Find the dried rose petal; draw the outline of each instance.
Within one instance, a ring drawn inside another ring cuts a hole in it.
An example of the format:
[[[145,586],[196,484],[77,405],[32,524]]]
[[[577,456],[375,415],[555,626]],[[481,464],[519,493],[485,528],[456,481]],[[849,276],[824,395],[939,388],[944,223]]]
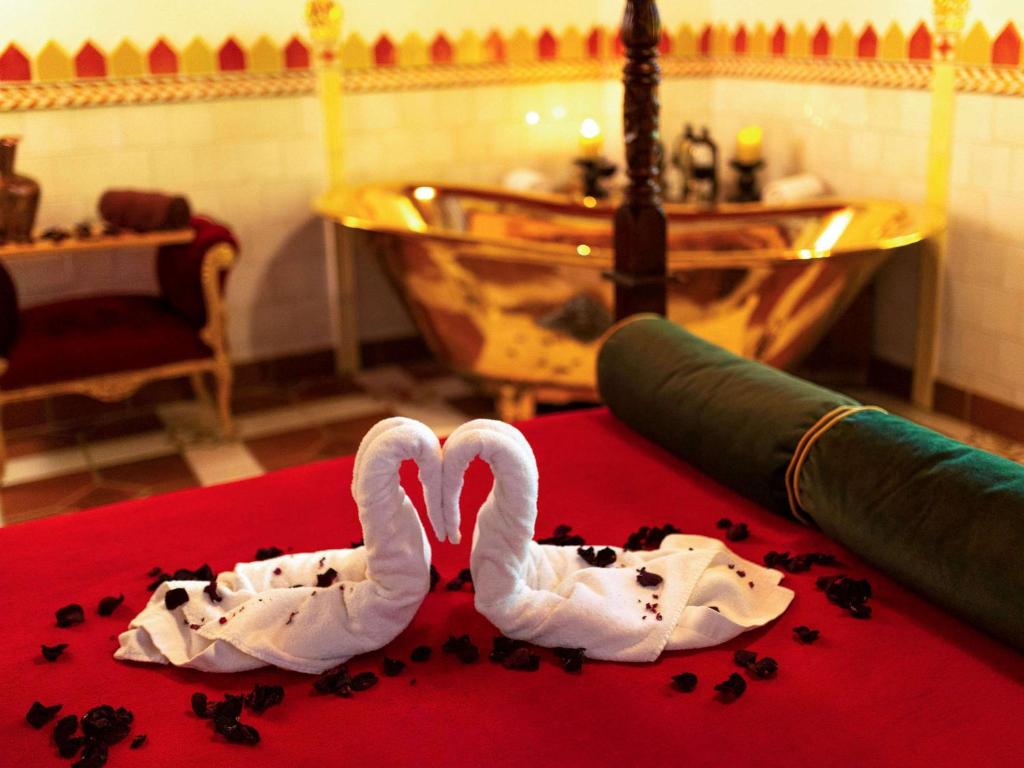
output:
[[[585,548],[581,547],[577,549],[578,555],[591,566],[602,568],[607,567],[615,563],[617,558],[616,552],[609,547],[606,547],[596,552],[593,547]]]
[[[816,641],[820,635],[820,630],[810,628],[804,625],[793,628],[793,631],[799,641],[805,644],[810,644]]]
[[[167,609],[172,611],[189,601],[189,596],[187,591],[181,587],[168,590],[165,594],[165,605]]]
[[[778,664],[776,660],[770,657],[765,657],[758,660],[750,670],[753,675],[761,679],[767,679],[775,676],[778,669]]]
[[[347,665],[343,664],[324,672],[320,675],[313,685],[315,690],[322,693],[331,693],[343,697],[351,697],[352,693],[351,684],[352,681],[348,671]]]
[[[61,608],[56,611],[56,626],[62,628],[67,628],[84,622],[85,618],[84,611],[81,605],[77,604],[70,604]]]
[[[638,584],[645,587],[655,587],[663,582],[663,577],[657,574],[648,572],[645,567],[640,567],[637,571],[636,579]]]
[[[82,751],[80,758],[76,762],[72,764],[72,768],[101,768],[106,765],[108,757],[108,748],[106,744],[101,741],[93,739],[84,739]]]
[[[254,712],[261,713],[270,707],[278,705],[283,701],[284,695],[284,690],[282,686],[278,685],[272,685],[256,684],[253,690],[245,696],[244,701],[245,705]]]
[[[55,717],[62,707],[61,704],[46,706],[37,701],[32,704],[26,715],[26,720],[31,726],[37,730],[41,728]]]
[[[379,679],[375,673],[369,671],[365,671],[354,676],[351,681],[350,685],[352,690],[358,692],[362,692],[368,690],[377,684]]]
[[[253,746],[259,743],[260,739],[259,733],[253,726],[242,723],[238,719],[224,718],[214,720],[214,728],[216,732],[224,736],[229,743],[248,745]]]
[[[572,673],[581,672],[585,657],[585,648],[556,648],[552,651],[561,661],[563,670]]]
[[[78,719],[76,715],[72,714],[62,718],[56,723],[53,733],[53,739],[55,743],[59,745],[74,736],[78,726]]]
[[[153,578],[157,576],[162,573],[162,568],[159,566],[155,566],[148,571],[146,575],[150,578]]]
[[[43,657],[48,661],[53,662],[57,660],[68,647],[68,643],[61,643],[53,646],[42,645],[41,650]]]
[[[735,651],[733,659],[735,664],[738,666],[749,669],[756,663],[758,656],[756,652],[750,650],[743,649]]]
[[[450,635],[448,640],[443,644],[442,649],[444,653],[454,655],[464,664],[468,664],[476,662],[479,658],[479,650],[472,642],[469,635],[453,636]]]
[[[135,736],[130,744],[130,749],[138,749],[144,744],[147,739],[147,734],[140,734]]]
[[[101,616],[110,616],[118,606],[122,604],[125,598],[123,593],[118,596],[119,597],[108,596],[101,599],[97,608],[97,613]]]
[[[524,647],[519,647],[512,652],[506,659],[502,661],[502,666],[507,669],[519,671],[538,671],[540,664],[540,656],[530,652],[528,648]]]
[[[397,676],[406,666],[405,662],[398,659],[393,659],[388,657],[384,657],[382,665],[384,676],[392,677]]]
[[[433,592],[437,584],[440,580],[441,576],[434,565],[432,563],[430,566],[430,584],[429,591]]]
[[[164,572],[160,572],[154,581],[147,586],[147,590],[151,592],[156,590],[162,584],[172,579],[171,574]]]
[[[206,694],[201,692],[197,692],[192,694],[190,701],[192,710],[197,717],[205,719],[212,716],[212,712],[208,704],[208,698]]]
[[[494,662],[502,662],[510,656],[515,651],[526,644],[522,641],[516,640],[503,636],[496,636],[492,642],[492,650],[489,655],[489,659]]]
[[[566,546],[582,546],[585,542],[582,536],[571,534],[572,526],[562,524],[556,527],[553,536],[546,538],[537,540],[537,543],[543,545]]]
[[[265,548],[259,548],[255,555],[254,560],[261,561],[275,558],[284,555],[284,551],[277,547],[267,547]]]
[[[731,528],[733,524],[731,520],[727,518],[723,518],[718,520],[716,524],[716,528],[721,529],[727,529]]]
[[[411,660],[415,662],[424,662],[430,659],[433,650],[428,646],[422,645],[413,649],[410,655]]]
[[[631,551],[644,550],[653,550],[660,547],[665,537],[672,534],[680,533],[679,529],[667,522],[664,526],[658,527],[643,526],[635,532],[630,534],[623,549]]]
[[[81,729],[87,738],[99,740],[105,744],[110,745],[117,743],[128,735],[134,718],[132,712],[122,707],[115,708],[109,705],[100,705],[89,710],[81,719]]]
[[[748,526],[744,523],[739,523],[732,526],[726,533],[726,538],[730,541],[737,542],[749,538],[749,531]]]
[[[677,689],[686,693],[690,693],[695,689],[698,682],[697,675],[687,672],[672,676],[673,686]]]
[[[214,579],[209,582],[206,587],[204,587],[203,591],[209,598],[211,602],[218,603],[224,600],[218,591],[218,582]]]
[[[334,568],[329,568],[324,572],[317,575],[316,586],[319,587],[327,587],[331,585],[336,581],[338,574]]]
[[[715,691],[719,694],[720,698],[726,701],[731,701],[743,695],[746,689],[746,683],[740,675],[736,673],[732,673],[727,680],[720,683],[714,686]]]

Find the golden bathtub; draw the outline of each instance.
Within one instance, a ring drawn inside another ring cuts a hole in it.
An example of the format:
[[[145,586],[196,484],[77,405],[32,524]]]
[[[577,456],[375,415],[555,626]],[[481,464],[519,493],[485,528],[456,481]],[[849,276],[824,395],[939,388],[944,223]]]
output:
[[[326,198],[318,202],[318,212],[348,229],[363,232],[358,242],[380,259],[428,344],[440,360],[483,385],[497,397],[502,418],[531,416],[535,403],[595,399],[595,358],[601,336],[612,323],[612,285],[605,275],[612,265],[612,203],[477,187],[416,184],[390,187],[376,186],[348,191],[342,203]],[[736,353],[782,368],[792,367],[808,354],[892,253],[918,243],[935,229],[923,209],[901,203],[877,200],[825,200],[796,205],[721,204],[712,209],[668,204],[668,316],[693,332]]]

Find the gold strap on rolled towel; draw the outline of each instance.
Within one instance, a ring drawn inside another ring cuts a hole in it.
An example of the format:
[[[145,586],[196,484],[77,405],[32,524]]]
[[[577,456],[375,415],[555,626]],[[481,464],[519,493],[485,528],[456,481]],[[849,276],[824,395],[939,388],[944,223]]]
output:
[[[786,471],[785,482],[788,500],[791,512],[800,521],[809,526],[810,522],[801,512],[801,505],[799,489],[799,479],[802,468],[814,444],[831,428],[853,414],[868,411],[887,412],[878,406],[845,406],[837,407],[820,418],[800,439]]]

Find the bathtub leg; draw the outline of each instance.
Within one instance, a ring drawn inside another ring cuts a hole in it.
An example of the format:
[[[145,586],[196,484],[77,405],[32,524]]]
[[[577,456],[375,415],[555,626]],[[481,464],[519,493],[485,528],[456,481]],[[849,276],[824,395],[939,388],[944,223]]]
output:
[[[534,392],[531,388],[518,387],[510,384],[506,384],[499,387],[496,399],[496,406],[499,418],[503,421],[508,422],[520,421],[533,418],[536,412],[536,398]]]

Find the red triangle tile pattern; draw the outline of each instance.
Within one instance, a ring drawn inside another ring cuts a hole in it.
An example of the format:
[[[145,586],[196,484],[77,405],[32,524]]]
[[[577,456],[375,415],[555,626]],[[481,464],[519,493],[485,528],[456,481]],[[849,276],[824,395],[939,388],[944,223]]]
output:
[[[858,58],[867,59],[873,59],[877,57],[878,53],[878,36],[873,26],[868,24],[858,41],[857,52]]]
[[[856,37],[851,51],[848,27],[816,21],[808,38],[807,29],[795,21],[774,23],[767,31],[759,23],[755,34],[750,19],[728,25],[710,22],[663,29],[657,46],[665,60],[696,58],[722,60],[730,71],[738,67],[759,77],[790,77],[789,63],[798,69],[807,53],[820,64],[826,62],[850,69],[849,55],[865,61],[857,82],[899,87],[899,82],[918,84],[914,77],[893,83],[892,75],[873,74],[872,66],[891,69],[902,61],[919,62],[932,60],[936,43],[934,33],[924,21],[903,30],[893,26],[887,18],[867,23]],[[136,41],[134,47],[145,51],[144,76],[176,76],[175,83],[216,81],[218,72],[233,73],[232,83],[249,82],[237,74],[250,72],[253,84],[263,79],[286,79],[290,72],[312,69],[314,58],[310,44],[297,34],[280,43],[279,56],[265,50],[267,36],[259,36],[258,65],[250,59],[251,39],[230,36],[213,46],[215,72],[182,77],[182,53],[171,40],[162,36],[148,43]],[[541,64],[586,66],[579,58],[580,32],[547,28],[530,34],[528,45],[517,37],[514,57],[508,52],[514,31],[494,29],[486,32],[481,49],[465,60],[519,67]],[[992,80],[992,92],[1024,94],[1024,70],[1015,73],[1011,92],[994,81],[1008,76],[1006,68],[1023,68],[1021,33],[1011,20],[990,38],[982,29],[980,54],[975,49],[967,65],[970,90],[986,90],[985,82]],[[385,31],[369,44],[357,35],[346,37],[345,47],[324,57],[356,61],[352,76],[372,77],[365,67],[406,69],[400,62],[423,60],[421,50],[416,57],[403,55],[405,44],[423,47],[422,38],[414,35],[400,42],[394,34]],[[93,89],[107,86],[103,81],[112,76],[109,54],[89,39],[79,43],[72,57],[72,75]],[[28,51],[13,41],[0,51],[0,84],[32,83],[37,74],[36,59],[44,49]],[[610,63],[624,54],[618,28],[595,25],[583,33],[583,52],[585,59]],[[436,66],[459,66],[463,30],[441,30],[428,37],[427,61]],[[984,72],[985,62],[1003,68],[1001,72]],[[826,81],[834,81],[825,69],[816,69]],[[778,61],[770,63],[760,57],[765,54]],[[109,86],[125,88],[124,80]],[[887,29],[884,41],[877,30]]]
[[[103,53],[91,42],[86,42],[75,56],[74,62],[76,77],[81,78],[101,78],[106,77],[107,73],[106,61]]]
[[[10,43],[0,56],[0,81],[31,81],[31,67],[29,59],[16,44]]]
[[[431,61],[436,64],[449,64],[453,62],[454,58],[454,50],[452,44],[443,33],[438,33],[431,45],[430,51],[431,57]]]
[[[288,69],[308,69],[310,66],[310,52],[308,47],[297,37],[293,36],[284,49],[284,55],[285,67]]]
[[[1013,22],[1008,22],[993,44],[992,53],[992,63],[997,65],[1010,66],[1019,66],[1021,59],[1021,38]]]

